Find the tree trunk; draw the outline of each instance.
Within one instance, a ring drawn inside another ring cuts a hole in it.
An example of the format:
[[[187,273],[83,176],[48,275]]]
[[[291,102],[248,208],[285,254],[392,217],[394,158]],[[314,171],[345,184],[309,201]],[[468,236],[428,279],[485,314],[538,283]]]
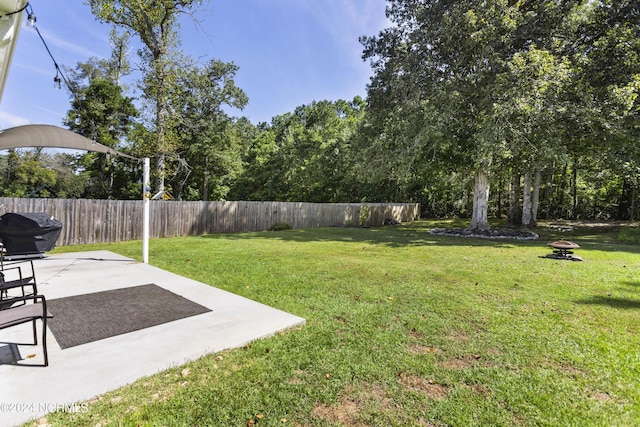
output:
[[[153,54],[153,64],[155,76],[155,83],[157,86],[155,89],[155,104],[156,110],[155,114],[156,136],[156,140],[158,156],[156,164],[157,166],[157,192],[164,192],[166,188],[166,156],[170,154],[169,143],[167,139],[167,129],[169,113],[168,92],[167,84],[169,71],[164,52],[158,45],[150,49]]]
[[[571,219],[577,219],[579,215],[578,214],[578,208],[577,185],[577,170],[578,168],[577,159],[574,159],[572,167],[572,177],[571,190],[572,198]]]
[[[520,220],[521,218],[519,206],[520,192],[520,174],[514,172],[512,178],[510,187],[509,200],[508,225],[513,227],[521,225]]]
[[[531,224],[532,211],[531,182],[532,175],[530,169],[526,169],[524,176],[523,191],[522,214],[522,225],[528,228]]]
[[[629,212],[629,220],[631,221],[635,221],[636,200],[637,190],[637,186],[634,181],[633,183],[632,181],[632,187],[631,202]]]
[[[565,194],[567,181],[568,163],[564,162],[562,172],[559,185],[556,189],[557,193],[557,205],[556,210],[555,217],[566,218],[565,213],[569,211],[567,208],[565,200]]]
[[[497,204],[497,212],[500,217],[502,213],[502,206],[503,186],[504,188],[503,182],[503,178],[501,174],[498,185]]]
[[[532,211],[531,225],[536,227],[537,223],[537,217],[539,204],[541,179],[541,168],[537,165],[535,171],[534,185],[532,197],[532,206],[531,213]]]
[[[166,157],[168,150],[166,136],[166,118],[168,106],[163,94],[159,95],[156,104],[156,140],[158,155],[156,163],[157,169],[157,191],[160,192],[165,191],[166,165]],[[164,88],[160,87],[158,90],[164,92]]]
[[[209,156],[205,155],[204,161],[203,182],[203,201],[208,201],[209,181]]]
[[[156,169],[157,173],[156,180],[156,192],[161,192],[165,190],[165,155],[163,152],[159,152],[156,162]]]
[[[547,171],[548,180],[543,196],[546,203],[546,219],[551,219],[551,207],[553,204],[554,198],[555,178],[556,168],[556,164],[555,159],[551,166]]]
[[[483,170],[477,170],[475,178],[473,209],[471,223],[469,227],[470,230],[489,230],[488,221],[488,204],[490,188],[489,178],[487,172]]]

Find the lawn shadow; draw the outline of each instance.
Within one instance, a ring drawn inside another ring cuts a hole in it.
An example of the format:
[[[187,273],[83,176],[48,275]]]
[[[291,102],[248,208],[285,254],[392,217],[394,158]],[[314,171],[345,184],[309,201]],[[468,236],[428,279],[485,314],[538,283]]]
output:
[[[583,299],[574,301],[579,304],[590,305],[597,305],[608,306],[612,308],[625,309],[640,309],[640,301],[627,298],[620,298],[605,296],[594,296],[588,299]]]
[[[406,224],[365,228],[355,227],[333,227],[285,230],[227,234],[222,235],[218,234],[203,235],[202,238],[222,238],[232,240],[259,239],[274,239],[295,242],[344,242],[378,244],[393,247],[420,246],[431,247],[448,246],[511,247],[518,243],[526,242],[513,239],[487,239],[471,237],[456,237],[428,234],[435,227],[410,223]]]
[[[631,280],[626,281],[620,282],[624,285],[628,287],[640,287],[640,280],[635,281]]]
[[[580,245],[582,250],[592,250],[640,253],[640,247],[617,243],[607,227],[602,229],[608,231],[601,235],[593,227],[581,229],[577,228],[572,233],[556,232],[543,226],[532,229],[541,236],[536,240],[522,240],[511,238],[491,238],[469,237],[437,235],[428,233],[435,228],[464,228],[467,224],[462,220],[455,221],[420,220],[396,225],[382,226],[365,228],[355,227],[330,227],[224,234],[210,234],[202,235],[203,238],[221,238],[233,240],[258,239],[275,239],[296,242],[347,242],[376,244],[397,247],[415,246],[434,247],[462,246],[505,248],[526,246],[540,248],[542,256],[549,251],[548,243],[561,239],[570,240]],[[497,228],[507,228],[497,223],[490,226]]]
[[[620,284],[630,288],[640,288],[640,280],[624,280],[620,282]]]

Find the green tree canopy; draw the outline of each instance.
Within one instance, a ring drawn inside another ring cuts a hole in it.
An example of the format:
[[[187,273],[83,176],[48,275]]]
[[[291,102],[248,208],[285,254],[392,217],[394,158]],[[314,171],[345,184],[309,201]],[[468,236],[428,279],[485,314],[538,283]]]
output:
[[[181,75],[178,83],[179,95],[175,98],[177,102],[176,109],[181,111],[181,119],[178,131],[178,146],[176,151],[185,164],[190,176],[172,184],[176,190],[176,197],[182,197],[182,190],[185,184],[188,189],[188,198],[195,198],[203,200],[224,198],[229,190],[230,181],[242,171],[242,157],[248,139],[244,135],[247,123],[239,123],[227,115],[224,107],[244,108],[248,101],[246,94],[235,85],[234,78],[238,68],[233,64],[211,59],[206,66],[189,68]]]

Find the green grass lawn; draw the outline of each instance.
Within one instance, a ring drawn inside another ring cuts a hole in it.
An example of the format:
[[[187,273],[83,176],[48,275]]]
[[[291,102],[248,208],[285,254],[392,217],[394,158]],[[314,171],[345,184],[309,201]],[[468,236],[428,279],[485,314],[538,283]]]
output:
[[[47,416],[49,425],[235,426],[640,426],[640,247],[633,243],[637,229],[579,227],[566,234],[539,229],[539,241],[490,240],[434,236],[427,233],[432,227],[453,226],[448,222],[421,221],[383,228],[327,228],[151,240],[149,263],[308,319],[306,326],[255,342],[247,347],[211,355],[142,380],[94,399],[85,414],[58,413]],[[562,237],[580,244],[583,262],[559,261],[540,257],[550,253],[547,243]],[[55,252],[106,249],[140,259],[140,241],[117,244],[64,247]]]

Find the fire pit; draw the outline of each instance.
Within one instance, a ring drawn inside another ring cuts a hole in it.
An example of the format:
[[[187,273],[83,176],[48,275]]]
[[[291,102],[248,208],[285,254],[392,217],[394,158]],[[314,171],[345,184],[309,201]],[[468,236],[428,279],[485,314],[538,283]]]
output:
[[[569,241],[563,240],[559,240],[548,244],[553,250],[553,253],[546,256],[548,258],[563,260],[582,261],[582,258],[576,255],[574,255],[573,250],[581,247],[577,244]]]

